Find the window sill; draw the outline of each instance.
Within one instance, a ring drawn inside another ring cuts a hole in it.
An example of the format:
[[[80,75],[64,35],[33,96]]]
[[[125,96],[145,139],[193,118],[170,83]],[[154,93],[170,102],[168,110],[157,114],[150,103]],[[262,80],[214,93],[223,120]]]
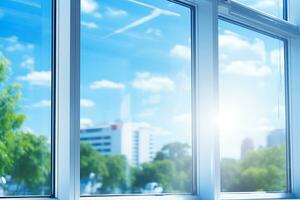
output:
[[[297,199],[293,198],[293,194],[289,193],[268,193],[258,192],[256,193],[225,193],[221,194],[221,198],[219,199],[226,200],[264,200],[268,199],[271,200],[285,199],[288,200],[295,200]]]
[[[198,200],[199,198],[198,196],[190,195],[139,195],[129,196],[113,195],[111,196],[103,196],[85,197],[81,197],[80,200],[111,200],[115,199],[120,200],[154,200],[152,199],[159,200]]]

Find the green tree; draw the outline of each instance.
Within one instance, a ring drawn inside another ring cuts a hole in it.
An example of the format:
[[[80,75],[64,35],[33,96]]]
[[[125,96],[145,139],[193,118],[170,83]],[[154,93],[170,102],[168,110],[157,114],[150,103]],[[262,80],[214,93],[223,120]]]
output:
[[[267,148],[256,151],[249,152],[243,160],[226,159],[222,159],[221,164],[221,179],[222,191],[231,192],[243,192],[264,191],[281,192],[286,190],[286,171],[285,148],[283,145]]]
[[[21,131],[21,127],[24,121],[26,116],[19,113],[21,108],[18,103],[21,98],[20,86],[17,84],[7,84],[4,82],[8,79],[9,65],[9,61],[0,54],[0,114],[0,162],[0,176],[11,175],[13,183],[17,185],[17,189],[14,191],[6,191],[9,193],[15,194],[25,192],[32,194],[41,194],[41,187],[46,186],[49,190],[50,182],[50,147],[45,137],[32,134]]]
[[[24,132],[20,132],[14,136],[14,143],[12,151],[14,155],[13,160],[13,166],[9,172],[12,176],[13,180],[17,185],[16,190],[12,193],[18,194],[24,190],[29,190],[31,194],[40,194],[42,189],[46,187],[49,192],[50,178],[50,168],[51,158],[49,148],[50,150],[50,146],[47,142],[47,137],[34,135],[30,133]]]
[[[145,187],[147,183],[155,182],[159,184],[164,188],[164,192],[190,192],[192,187],[192,158],[190,154],[191,149],[189,145],[177,142],[166,145],[157,153],[153,162],[145,163],[141,166],[135,167],[132,168],[132,186],[134,192],[141,192],[140,190]]]
[[[191,147],[187,144],[178,142],[174,142],[166,145],[156,154],[155,161],[162,160],[169,160],[173,162],[175,167],[175,177],[171,182],[173,190],[179,192],[187,192],[191,191],[192,185],[192,166]]]
[[[161,184],[164,190],[164,192],[170,192],[174,191],[172,184],[174,180],[176,175],[176,171],[174,163],[170,160],[158,160],[153,162],[145,163],[140,167],[142,168],[136,168],[134,174],[135,177],[133,181],[134,181],[132,185],[134,189],[139,192],[141,192],[137,190],[144,188],[147,183],[155,182]]]
[[[240,181],[240,177],[241,171],[240,166],[240,162],[234,159],[226,158],[221,160],[221,188],[222,192],[241,192],[239,191],[240,185],[239,187]]]
[[[166,145],[162,147],[162,149],[158,152],[157,153],[155,157],[155,160],[167,160],[165,159],[172,160],[179,160],[183,158],[190,157],[189,150],[190,152],[190,146],[187,144],[178,142],[174,142]]]
[[[13,84],[9,85],[5,85],[5,81],[7,80],[7,72],[9,69],[9,61],[0,54],[0,111],[1,115],[0,116],[0,148],[1,152],[0,157],[0,176],[3,176],[7,174],[9,169],[12,167],[13,162],[12,157],[13,159],[12,151],[10,151],[10,148],[13,143],[13,134],[15,134],[21,126],[24,121],[25,116],[16,112],[21,108],[17,105],[17,101],[21,98],[20,89],[19,85]]]
[[[107,176],[108,173],[106,165],[106,158],[95,150],[90,144],[83,142],[81,142],[80,147],[80,179],[89,178],[90,174],[93,173],[95,174],[95,179],[98,183],[102,181],[104,176]]]
[[[113,155],[115,156],[110,156],[106,157],[106,161],[105,162],[107,170],[108,173],[103,176],[103,184],[101,188],[101,193],[115,193],[121,191],[123,192],[127,190],[129,186],[126,180],[130,180],[129,171],[130,170],[127,161],[125,157],[121,155]]]
[[[277,146],[253,152],[247,154],[245,159],[242,160],[241,165],[241,174],[240,187],[242,187],[244,191],[285,191],[286,183],[286,170],[285,149],[283,145],[279,145],[281,146]]]

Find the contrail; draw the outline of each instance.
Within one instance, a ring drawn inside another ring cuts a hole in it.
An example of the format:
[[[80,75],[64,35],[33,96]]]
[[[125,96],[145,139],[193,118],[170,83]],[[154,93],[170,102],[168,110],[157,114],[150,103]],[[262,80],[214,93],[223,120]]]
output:
[[[153,10],[150,14],[139,19],[121,28],[116,30],[110,34],[105,37],[109,37],[113,35],[122,33],[128,30],[141,25],[154,19],[160,16],[161,15],[176,16],[180,16],[180,14],[167,10],[161,9],[157,7],[144,3],[134,0],[128,0],[128,1],[145,7],[153,9]]]

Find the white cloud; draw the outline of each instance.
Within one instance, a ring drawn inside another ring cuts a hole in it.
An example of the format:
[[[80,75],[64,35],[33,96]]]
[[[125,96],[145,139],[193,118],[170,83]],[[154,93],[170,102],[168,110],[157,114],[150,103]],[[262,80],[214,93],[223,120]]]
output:
[[[42,100],[34,104],[33,107],[40,108],[46,107],[50,107],[51,105],[51,101],[49,100],[43,99],[45,100]]]
[[[5,40],[11,43],[6,49],[6,51],[11,52],[19,51],[23,51],[27,50],[26,51],[30,50],[34,48],[34,45],[29,43],[27,44],[21,44],[19,41],[18,37],[16,36],[12,36],[5,38]]]
[[[267,54],[264,41],[257,38],[253,40],[243,38],[243,37],[238,34],[231,31],[225,30],[223,34],[220,34],[219,38],[220,54],[221,55],[220,60],[221,72],[227,74],[231,74],[256,77],[261,77],[269,75],[272,73],[272,69],[268,66],[266,62],[267,58]]]
[[[131,126],[133,130],[137,129],[141,129],[140,130],[146,131],[151,134],[156,135],[170,135],[171,133],[170,131],[165,129],[165,128],[154,126],[146,122],[132,122],[128,123],[125,123]]]
[[[11,36],[6,38],[5,39],[5,40],[10,42],[14,43],[18,42],[18,37],[14,35]]]
[[[145,105],[151,105],[158,104],[161,100],[161,96],[157,94],[153,94],[155,95],[151,95],[145,99],[142,100],[142,103]]]
[[[80,102],[80,106],[83,107],[89,108],[95,106],[95,102],[91,100],[87,99],[81,99]]]
[[[284,52],[282,48],[280,49],[276,49],[271,51],[270,56],[270,60],[272,64],[273,65],[277,67],[285,65],[284,64]]]
[[[96,23],[92,22],[81,21],[81,26],[84,26],[91,29],[97,29],[98,27],[98,25]]]
[[[233,61],[226,65],[223,65],[222,68],[222,72],[226,74],[231,74],[240,75],[257,77],[261,77],[269,75],[272,73],[272,72],[269,66],[263,65],[262,66],[260,62],[253,61],[251,60],[247,61],[239,60],[235,60],[237,61]]]
[[[128,14],[125,10],[113,8],[111,7],[106,7],[107,14],[112,17],[120,17],[127,16]]]
[[[33,58],[35,57],[25,56],[23,61],[21,63],[21,67],[28,68],[26,69],[30,69],[32,70],[35,64],[35,59]]]
[[[93,15],[94,17],[99,19],[103,17],[102,16],[101,13],[97,12],[96,11]]]
[[[277,7],[282,8],[283,6],[283,1],[281,0],[259,0],[254,3],[255,4],[250,5],[251,7],[261,10],[263,10],[277,8]]]
[[[161,30],[160,29],[152,28],[148,28],[146,31],[147,34],[151,34],[157,36],[161,36]]]
[[[169,78],[165,76],[155,76],[148,72],[143,72],[141,73],[136,73],[136,77],[134,81],[132,82],[132,86],[137,89],[145,91],[155,92],[166,91],[170,91],[174,90],[175,86],[175,85],[174,81]]]
[[[80,118],[80,127],[81,129],[85,128],[89,128],[94,126],[94,123],[92,119],[86,118]]]
[[[106,37],[109,37],[113,35],[122,33],[126,31],[141,25],[150,21],[162,15],[173,16],[180,16],[180,14],[167,10],[162,9],[149,4],[144,3],[136,0],[128,0],[129,2],[152,9],[152,11],[149,15],[142,17],[139,19],[121,28],[114,31]]]
[[[8,52],[23,51],[30,49],[33,49],[34,45],[32,44],[30,44],[24,45],[20,43],[16,43],[14,44],[13,44],[7,47],[6,49]]]
[[[25,4],[25,5],[37,8],[41,8],[41,4],[39,3],[33,2],[35,1],[21,0],[11,0],[13,1],[21,4]]]
[[[155,108],[147,108],[143,110],[141,111],[143,112],[139,113],[139,117],[144,118],[153,116],[155,114],[156,110]]]
[[[274,126],[270,125],[261,125],[254,127],[248,129],[251,130],[252,132],[261,133],[268,133],[274,130],[275,128]]]
[[[219,39],[219,43],[221,55],[222,55],[223,51],[224,53],[223,55],[227,56],[226,53],[244,54],[252,56],[252,58],[254,54],[257,57],[254,59],[258,59],[265,63],[266,57],[266,53],[264,41],[260,40],[261,39],[256,39],[252,42],[248,41],[243,38],[238,34],[231,31],[226,30],[223,34],[220,34]]]
[[[23,81],[27,81],[31,83],[33,85],[46,86],[50,86],[51,84],[51,72],[49,71],[33,71],[31,72],[25,76],[21,76],[17,77],[17,79]]]
[[[117,83],[109,80],[99,80],[101,81],[96,81],[91,84],[90,87],[92,89],[115,89],[120,90],[125,89],[125,85],[121,83]]]
[[[85,13],[90,14],[96,11],[99,6],[97,2],[94,0],[81,0],[81,12]]]
[[[182,125],[185,127],[191,127],[192,120],[191,118],[191,114],[187,113],[184,113],[176,115],[173,117],[173,121],[175,124]]]
[[[190,47],[182,45],[177,45],[179,44],[175,45],[170,51],[170,54],[172,57],[185,59],[186,60],[190,60],[191,58],[191,51]]]

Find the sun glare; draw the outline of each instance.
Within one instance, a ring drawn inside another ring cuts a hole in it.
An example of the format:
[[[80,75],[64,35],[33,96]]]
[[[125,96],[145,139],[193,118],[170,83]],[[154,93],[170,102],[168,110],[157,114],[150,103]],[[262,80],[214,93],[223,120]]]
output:
[[[240,122],[240,118],[238,112],[234,110],[230,110],[220,109],[218,120],[218,122],[219,128],[221,133],[235,129],[239,124]]]

